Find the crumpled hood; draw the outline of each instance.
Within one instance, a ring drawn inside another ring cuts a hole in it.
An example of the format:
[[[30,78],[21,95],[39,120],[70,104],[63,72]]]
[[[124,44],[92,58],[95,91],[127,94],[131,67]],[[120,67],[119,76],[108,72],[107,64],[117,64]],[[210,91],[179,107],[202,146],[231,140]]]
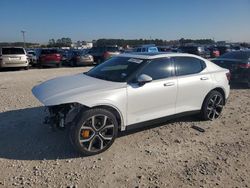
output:
[[[63,104],[63,101],[73,97],[77,95],[79,95],[83,98],[84,97],[91,97],[91,95],[98,93],[107,91],[108,90],[122,88],[123,84],[115,82],[107,81],[91,77],[81,73],[75,75],[69,76],[65,76],[52,79],[44,82],[39,85],[35,86],[32,90],[33,95],[42,103],[45,105],[55,105],[59,103],[59,102]]]

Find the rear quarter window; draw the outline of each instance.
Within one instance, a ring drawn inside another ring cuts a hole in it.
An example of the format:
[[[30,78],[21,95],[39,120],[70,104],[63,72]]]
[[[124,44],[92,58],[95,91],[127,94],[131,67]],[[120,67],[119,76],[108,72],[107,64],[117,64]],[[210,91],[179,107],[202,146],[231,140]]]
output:
[[[206,68],[206,66],[205,62],[197,58],[191,57],[174,57],[173,60],[175,64],[176,75],[179,76],[194,74],[196,74],[200,72]]]

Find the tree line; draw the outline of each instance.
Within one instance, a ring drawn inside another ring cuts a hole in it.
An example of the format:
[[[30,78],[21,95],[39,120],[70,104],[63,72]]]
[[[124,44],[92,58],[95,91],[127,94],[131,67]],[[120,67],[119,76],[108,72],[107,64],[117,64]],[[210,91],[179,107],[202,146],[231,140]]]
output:
[[[54,39],[50,39],[48,43],[47,47],[71,47],[72,42],[71,38],[66,37],[66,38],[64,37],[56,40]]]
[[[183,45],[192,43],[193,44],[207,44],[207,45],[216,43],[215,42],[215,41],[211,39],[200,39],[196,40],[190,39],[185,39],[183,38],[179,40],[170,40],[170,41],[159,39],[136,39],[132,40],[120,39],[98,39],[95,43],[96,46],[114,45],[123,46],[129,45],[130,46],[136,46],[146,44],[154,44],[158,46],[165,46],[172,45],[170,46],[179,45]]]
[[[209,39],[195,39],[197,40],[191,39],[186,39],[182,38],[179,40],[168,40],[170,41],[159,39],[102,39],[94,40],[92,41],[95,47],[96,46],[107,46],[116,45],[120,46],[125,47],[128,45],[132,47],[135,47],[140,45],[149,44],[154,44],[158,46],[176,46],[190,44],[196,44],[207,45],[216,44],[215,40]],[[26,42],[25,45],[28,48],[40,47],[44,48],[49,47],[71,47],[72,43],[72,39],[68,37],[64,37],[56,40],[54,39],[49,39],[48,44],[42,45],[35,43]],[[23,47],[25,43],[21,42],[11,42],[13,43],[5,42],[0,42],[0,47],[8,46],[12,46]],[[249,44],[247,43],[242,43],[241,45],[248,48]],[[76,43],[80,43],[84,44],[84,41],[79,41]]]

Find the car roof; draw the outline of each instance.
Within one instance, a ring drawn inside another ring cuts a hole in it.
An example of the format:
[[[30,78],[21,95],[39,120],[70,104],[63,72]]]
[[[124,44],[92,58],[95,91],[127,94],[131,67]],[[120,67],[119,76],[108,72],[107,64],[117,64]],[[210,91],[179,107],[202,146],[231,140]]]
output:
[[[157,52],[153,53],[148,52],[142,53],[132,52],[134,53],[127,53],[119,54],[118,57],[128,57],[132,58],[147,59],[152,59],[168,57],[181,56],[195,57],[197,58],[204,59],[200,57],[192,54],[184,53],[167,52]]]

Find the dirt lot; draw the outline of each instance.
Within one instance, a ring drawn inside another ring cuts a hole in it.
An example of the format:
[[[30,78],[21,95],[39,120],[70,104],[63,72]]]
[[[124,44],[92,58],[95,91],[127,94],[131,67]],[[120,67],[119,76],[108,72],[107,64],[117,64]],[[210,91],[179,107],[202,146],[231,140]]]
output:
[[[78,73],[86,70],[88,68],[62,68],[58,69],[35,69],[27,71],[0,71],[0,187],[121,187],[250,187],[250,90],[245,89],[241,86],[235,87],[231,90],[231,95],[221,118],[213,122],[201,122],[195,117],[187,117],[170,121],[160,125],[154,125],[149,128],[126,133],[121,135],[109,150],[96,156],[88,157],[80,157],[72,148],[69,141],[67,131],[53,132],[42,123],[44,116],[44,107],[31,95],[31,88],[35,85],[46,80],[57,76]],[[192,128],[193,124],[202,128],[206,131],[200,132]]]

